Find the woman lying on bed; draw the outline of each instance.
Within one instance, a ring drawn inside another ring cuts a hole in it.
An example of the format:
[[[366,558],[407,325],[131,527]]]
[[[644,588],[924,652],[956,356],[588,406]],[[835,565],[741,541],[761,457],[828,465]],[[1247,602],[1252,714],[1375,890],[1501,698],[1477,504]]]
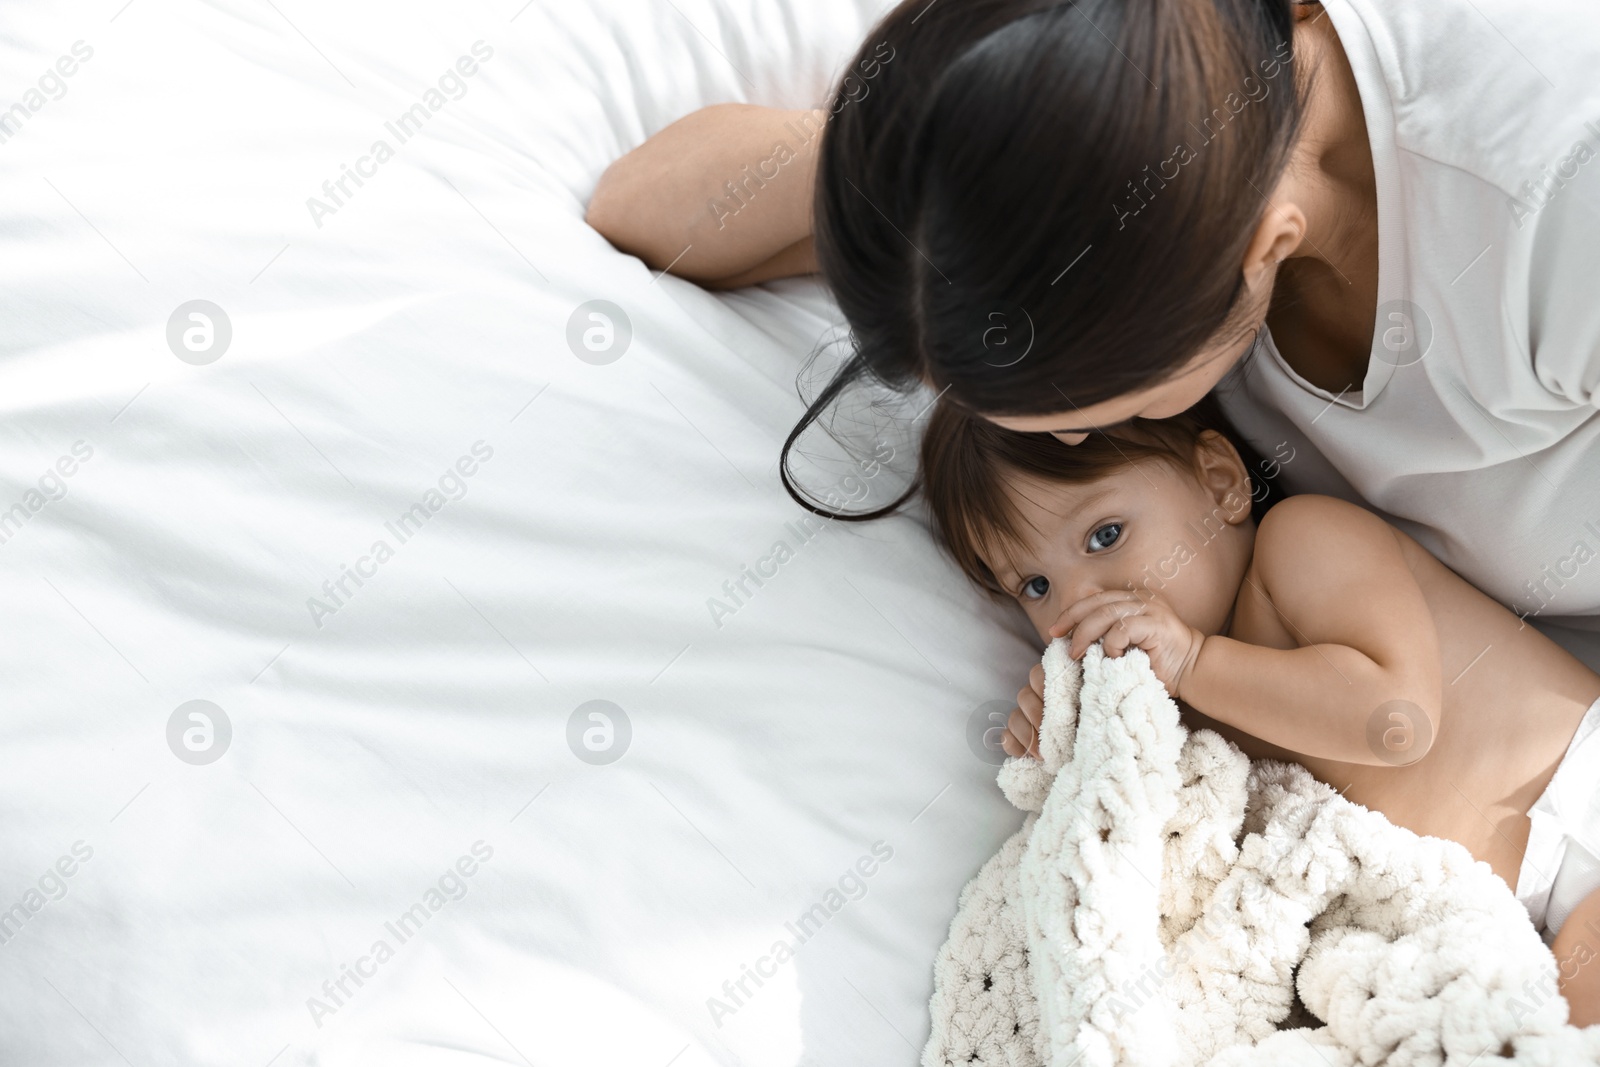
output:
[[[941,399],[935,406],[921,448],[923,488],[939,539],[967,576],[991,595],[1020,603],[1043,641],[1068,635],[1074,659],[1097,640],[1111,657],[1138,646],[1179,705],[1189,728],[1212,728],[1253,757],[1298,762],[1342,794],[1414,832],[1458,841],[1505,880],[1544,928],[1560,964],[1559,981],[1577,1026],[1600,1021],[1600,968],[1588,966],[1600,924],[1600,841],[1591,831],[1600,792],[1600,676],[1443,565],[1411,537],[1364,509],[1331,497],[1305,493],[1255,508],[1266,499],[1214,401],[1209,398],[1177,417],[1134,421],[1069,446],[1048,433],[1016,434]],[[1043,666],[1019,695],[1004,742],[1008,755],[1034,754],[1043,705]]]
[[[1027,476],[1016,490],[974,452],[942,484],[969,497],[959,512],[1004,533],[1002,494],[1042,527],[1026,573],[993,558],[1040,630],[1074,627],[1076,643],[1142,634],[1173,688],[1254,755],[1295,755],[1336,787],[1412,829],[1458,839],[1508,881],[1570,957],[1600,910],[1600,818],[1573,767],[1600,757],[1587,715],[1600,681],[1524,621],[1600,630],[1600,571],[1590,539],[1600,507],[1600,314],[1593,296],[1600,255],[1600,6],[1586,0],[961,0],[904,0],[868,34],[827,107],[816,113],[727,104],[688,115],[619,160],[599,182],[587,217],[607,238],[652,266],[722,288],[820,269],[849,323],[854,353],[808,409],[784,451],[855,382],[934,390],[981,421],[1033,435],[987,446]],[[1243,478],[1232,452],[1192,433],[1179,452],[1194,479],[1137,447],[1109,454],[1098,431],[1185,412],[1213,391],[1246,440],[1289,443],[1297,457],[1281,478],[1294,497],[1257,530],[1245,510],[1178,514]],[[1060,516],[1090,485],[1115,489],[1122,514]],[[1596,965],[1567,982],[1577,1017],[1595,1022]],[[1154,522],[1156,537],[1132,552],[1120,539]]]

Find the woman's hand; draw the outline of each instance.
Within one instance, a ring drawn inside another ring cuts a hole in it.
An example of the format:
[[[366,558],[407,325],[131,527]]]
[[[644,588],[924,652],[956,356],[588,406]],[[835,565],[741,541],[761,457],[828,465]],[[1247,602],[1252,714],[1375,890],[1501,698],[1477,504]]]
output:
[[[1036,663],[1030,672],[1029,685],[1022,688],[1017,694],[1018,708],[1011,713],[1001,745],[1008,756],[1018,757],[1025,755],[1039,759],[1038,738],[1043,718],[1043,699],[1044,669],[1042,663]]]
[[[1198,657],[1206,635],[1182,621],[1164,601],[1157,599],[1146,600],[1132,590],[1109,590],[1086,597],[1068,607],[1049,631],[1052,638],[1071,634],[1068,652],[1073,659],[1080,658],[1091,644],[1100,640],[1106,656],[1117,658],[1129,647],[1139,647],[1147,653],[1154,673],[1175,699],[1182,699],[1181,687]]]

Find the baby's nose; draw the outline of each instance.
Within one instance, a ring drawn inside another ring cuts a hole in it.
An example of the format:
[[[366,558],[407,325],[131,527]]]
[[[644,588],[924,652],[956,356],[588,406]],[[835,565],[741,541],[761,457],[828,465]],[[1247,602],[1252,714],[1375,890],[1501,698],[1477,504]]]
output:
[[[1061,600],[1061,606],[1064,611],[1083,600],[1105,591],[1108,585],[1104,582],[1087,579],[1081,579],[1074,581],[1069,580]]]
[[[1120,580],[1116,579],[1103,578],[1097,581],[1086,581],[1072,591],[1072,595],[1067,602],[1070,604],[1099,594],[1112,592],[1121,593],[1133,592],[1137,589],[1133,580],[1127,579]]]

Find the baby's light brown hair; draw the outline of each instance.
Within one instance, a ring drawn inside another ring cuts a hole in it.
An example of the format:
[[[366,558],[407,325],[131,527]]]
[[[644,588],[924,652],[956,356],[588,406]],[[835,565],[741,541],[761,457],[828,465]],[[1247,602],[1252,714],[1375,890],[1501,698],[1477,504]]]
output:
[[[1206,429],[1220,433],[1237,448],[1252,481],[1252,512],[1256,522],[1283,493],[1264,473],[1265,467],[1255,450],[1233,428],[1212,395],[1208,395],[1180,415],[1158,420],[1138,419],[1095,433],[1073,446],[1046,432],[1024,433],[1002,427],[941,397],[935,404],[919,450],[921,492],[928,505],[936,538],[970,580],[998,601],[1012,599],[983,558],[988,553],[1013,563],[1012,554],[1022,546],[1021,518],[1003,480],[1018,475],[1061,484],[1084,486],[1141,461],[1160,460],[1187,474],[1195,471],[1195,449]]]

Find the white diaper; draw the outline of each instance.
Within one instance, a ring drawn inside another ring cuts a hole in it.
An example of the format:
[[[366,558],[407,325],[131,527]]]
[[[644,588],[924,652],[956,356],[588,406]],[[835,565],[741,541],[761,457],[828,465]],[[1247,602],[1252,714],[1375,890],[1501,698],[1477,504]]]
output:
[[[1549,785],[1528,813],[1532,827],[1514,892],[1547,942],[1551,940],[1579,902],[1600,887],[1600,789],[1600,700],[1596,701],[1587,711]]]

